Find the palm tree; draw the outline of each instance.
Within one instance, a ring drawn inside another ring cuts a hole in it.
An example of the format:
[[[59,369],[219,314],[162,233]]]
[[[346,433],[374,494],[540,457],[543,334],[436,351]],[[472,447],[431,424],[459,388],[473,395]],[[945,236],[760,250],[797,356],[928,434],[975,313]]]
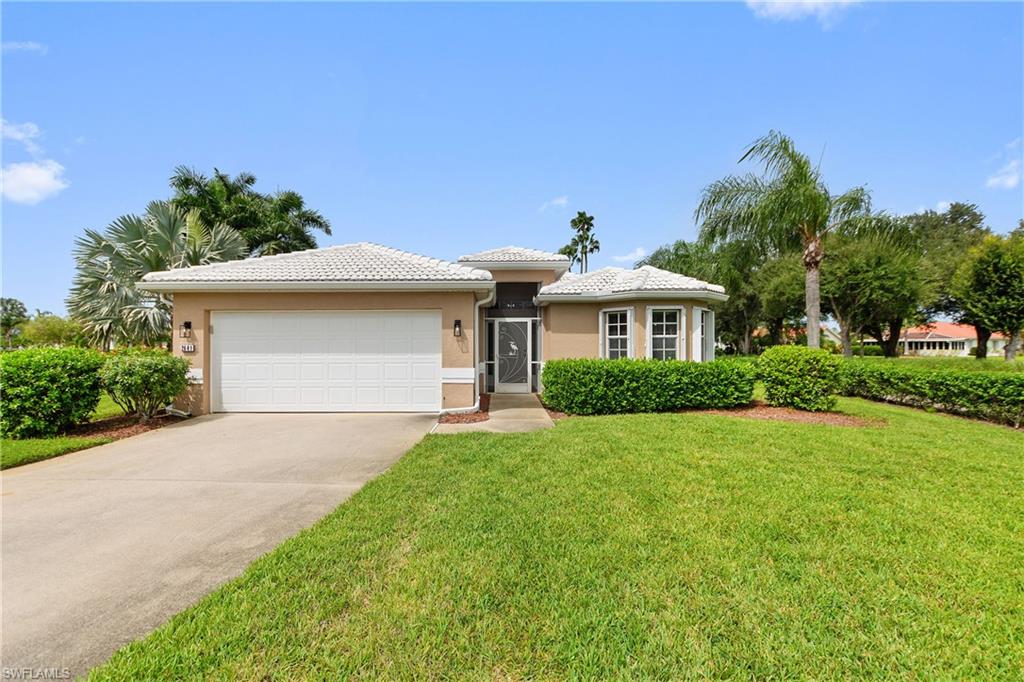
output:
[[[209,178],[195,170],[184,166],[176,167],[169,183],[175,194],[171,201],[174,206],[185,211],[197,210],[202,221],[209,227],[221,222],[239,232],[248,244],[250,255],[268,255],[312,248],[317,246],[313,231],[318,230],[331,235],[330,223],[322,214],[306,207],[303,197],[294,191],[281,191],[274,194],[264,194],[253,189],[257,179],[253,174],[244,172],[233,177],[215,168],[213,176]]]
[[[167,341],[170,333],[171,301],[169,296],[142,290],[135,286],[144,275],[151,272],[237,259],[246,256],[246,243],[238,232],[221,223],[209,227],[200,218],[197,210],[185,212],[165,202],[151,202],[144,216],[125,215],[112,222],[103,233],[90,229],[75,241],[74,255],[77,270],[67,304],[71,317],[83,324],[85,332],[93,343],[109,348],[116,343],[153,345]]]
[[[570,243],[563,248],[559,253],[568,253],[571,249],[575,255],[571,256],[571,260],[579,263],[581,267],[580,272],[584,273],[588,271],[589,255],[598,252],[600,248],[600,243],[594,236],[594,218],[583,211],[579,211],[576,216],[570,222],[570,226],[576,233]]]
[[[568,257],[570,265],[569,266],[570,270],[576,264],[580,261],[579,247],[575,238],[573,238],[569,243],[561,248],[558,253]]]
[[[765,174],[762,178],[752,174],[726,177],[706,187],[695,215],[701,226],[701,239],[711,244],[744,239],[779,254],[801,248],[805,273],[805,299],[808,347],[820,347],[820,266],[824,256],[823,239],[829,232],[848,233],[867,223],[860,219],[870,214],[870,196],[865,188],[857,187],[839,195],[832,195],[822,180],[819,168],[813,165],[807,156],[797,151],[791,139],[775,130],[750,145],[739,161],[755,160],[763,163]]]

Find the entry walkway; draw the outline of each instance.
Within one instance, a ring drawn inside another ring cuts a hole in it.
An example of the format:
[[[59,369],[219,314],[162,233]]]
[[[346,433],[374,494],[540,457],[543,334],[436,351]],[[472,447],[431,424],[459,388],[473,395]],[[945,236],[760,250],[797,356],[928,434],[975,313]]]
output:
[[[475,423],[457,424],[438,424],[433,432],[441,434],[461,433],[478,431],[491,432],[523,432],[553,427],[554,423],[535,394],[492,394],[490,397],[489,420]]]

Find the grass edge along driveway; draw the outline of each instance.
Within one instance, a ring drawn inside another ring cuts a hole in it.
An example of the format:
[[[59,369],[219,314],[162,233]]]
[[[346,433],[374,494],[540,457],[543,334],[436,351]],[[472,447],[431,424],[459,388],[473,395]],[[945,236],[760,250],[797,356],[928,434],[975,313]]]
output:
[[[1013,677],[1022,674],[1024,538],[1024,432],[906,408],[842,399],[841,410],[889,422],[885,427],[841,428],[694,414],[639,415],[569,419],[535,434],[429,436],[387,472],[315,525],[253,564],[247,572],[142,640],[120,650],[93,678],[331,678],[348,677],[523,678],[614,677],[672,679],[686,677]]]
[[[57,436],[48,438],[10,439],[6,438],[0,440],[0,470],[7,469],[112,442],[112,438],[100,437]],[[92,416],[93,421],[124,415],[122,411],[105,392],[101,397],[98,405]]]

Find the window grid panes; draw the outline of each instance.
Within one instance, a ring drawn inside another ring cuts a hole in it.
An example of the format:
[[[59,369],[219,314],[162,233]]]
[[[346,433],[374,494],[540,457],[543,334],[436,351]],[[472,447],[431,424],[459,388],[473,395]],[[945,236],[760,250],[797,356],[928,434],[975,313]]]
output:
[[[612,359],[628,357],[628,316],[626,311],[606,313],[605,320],[605,350],[607,358]]]
[[[679,311],[675,310],[652,310],[651,356],[656,359],[664,360],[677,358],[677,354],[679,331]]]

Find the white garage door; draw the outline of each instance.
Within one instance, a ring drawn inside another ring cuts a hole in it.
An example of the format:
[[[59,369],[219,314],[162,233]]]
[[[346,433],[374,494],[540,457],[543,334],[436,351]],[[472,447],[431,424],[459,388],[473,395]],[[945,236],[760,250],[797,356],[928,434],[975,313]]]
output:
[[[236,412],[417,411],[439,411],[441,404],[441,323],[438,311],[392,312],[216,312],[212,313],[211,384],[213,411]]]

